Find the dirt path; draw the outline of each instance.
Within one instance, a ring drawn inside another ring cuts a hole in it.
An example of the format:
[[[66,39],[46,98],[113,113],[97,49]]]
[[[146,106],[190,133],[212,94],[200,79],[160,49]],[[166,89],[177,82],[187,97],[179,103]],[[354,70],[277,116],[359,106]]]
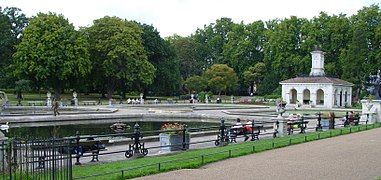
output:
[[[161,179],[165,180],[176,179],[239,179],[310,179],[341,179],[345,180],[356,179],[376,179],[381,177],[381,128],[377,128],[372,130],[311,142],[245,156],[226,160],[211,164],[198,169],[187,169],[169,172],[141,178],[142,179]]]

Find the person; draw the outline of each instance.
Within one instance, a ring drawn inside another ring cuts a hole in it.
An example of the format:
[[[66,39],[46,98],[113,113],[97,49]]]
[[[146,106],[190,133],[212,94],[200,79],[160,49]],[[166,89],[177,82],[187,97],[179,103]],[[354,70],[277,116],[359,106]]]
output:
[[[335,113],[334,112],[330,112],[329,115],[329,129],[334,129],[335,127]]]
[[[349,118],[349,123],[352,124],[354,123],[354,111],[350,111]]]
[[[60,114],[58,110],[59,106],[59,101],[58,101],[55,99],[54,99],[52,104],[52,108],[53,110],[54,116],[56,116]]]

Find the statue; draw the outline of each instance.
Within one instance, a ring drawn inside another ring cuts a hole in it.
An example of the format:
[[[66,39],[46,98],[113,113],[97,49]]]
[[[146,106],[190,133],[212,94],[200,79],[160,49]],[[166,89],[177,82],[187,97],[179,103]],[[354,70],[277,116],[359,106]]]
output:
[[[380,74],[380,70],[378,70],[377,75],[371,75],[370,74],[369,79],[367,83],[371,84],[369,85],[371,86],[367,88],[367,90],[368,92],[376,98],[374,99],[380,100],[381,98],[380,90],[381,82]]]

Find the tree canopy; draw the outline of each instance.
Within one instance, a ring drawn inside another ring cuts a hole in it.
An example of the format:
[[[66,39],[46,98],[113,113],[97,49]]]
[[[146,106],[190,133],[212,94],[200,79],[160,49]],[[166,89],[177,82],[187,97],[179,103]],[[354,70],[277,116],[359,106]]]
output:
[[[238,82],[238,77],[233,69],[225,64],[214,64],[205,72],[204,76],[206,79],[209,87],[220,95],[221,95],[221,92],[233,91],[237,88]]]
[[[148,60],[145,48],[144,49],[142,37],[143,31],[136,22],[124,20],[117,17],[113,17],[105,16],[105,17],[95,20],[93,25],[85,30],[87,33],[91,57],[93,64],[93,70],[91,75],[94,79],[95,85],[102,86],[107,92],[108,98],[112,98],[115,89],[122,86],[133,87],[137,81],[139,85],[148,85],[152,83],[155,76],[155,68]]]
[[[58,15],[54,13],[40,13],[30,20],[30,24],[26,27],[23,36],[22,41],[18,44],[16,53],[14,55],[14,72],[17,77],[31,80],[39,84],[48,88],[53,88],[55,92],[55,98],[60,98],[61,89],[70,84],[66,81],[71,77],[83,77],[90,72],[91,66],[91,62],[89,59],[89,54],[87,48],[88,45],[86,39],[79,34],[63,15]]]

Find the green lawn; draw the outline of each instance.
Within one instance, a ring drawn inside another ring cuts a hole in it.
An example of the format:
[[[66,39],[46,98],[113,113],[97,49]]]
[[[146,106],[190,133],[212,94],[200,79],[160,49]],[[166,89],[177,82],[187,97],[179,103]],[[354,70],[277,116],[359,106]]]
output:
[[[90,177],[85,179],[123,179],[142,176],[152,174],[173,170],[187,168],[198,168],[208,163],[214,162],[233,157],[236,157],[268,150],[306,142],[351,133],[373,128],[375,127],[361,125],[353,127],[321,132],[315,132],[302,135],[297,135],[289,136],[273,139],[264,139],[259,141],[236,144],[231,144],[227,146],[185,151],[169,155],[149,157],[138,158],[134,160],[126,160],[109,163],[91,165],[75,166],[73,169],[73,174],[74,178],[77,178],[94,175],[94,177]],[[380,123],[375,125],[376,127],[380,127]]]

